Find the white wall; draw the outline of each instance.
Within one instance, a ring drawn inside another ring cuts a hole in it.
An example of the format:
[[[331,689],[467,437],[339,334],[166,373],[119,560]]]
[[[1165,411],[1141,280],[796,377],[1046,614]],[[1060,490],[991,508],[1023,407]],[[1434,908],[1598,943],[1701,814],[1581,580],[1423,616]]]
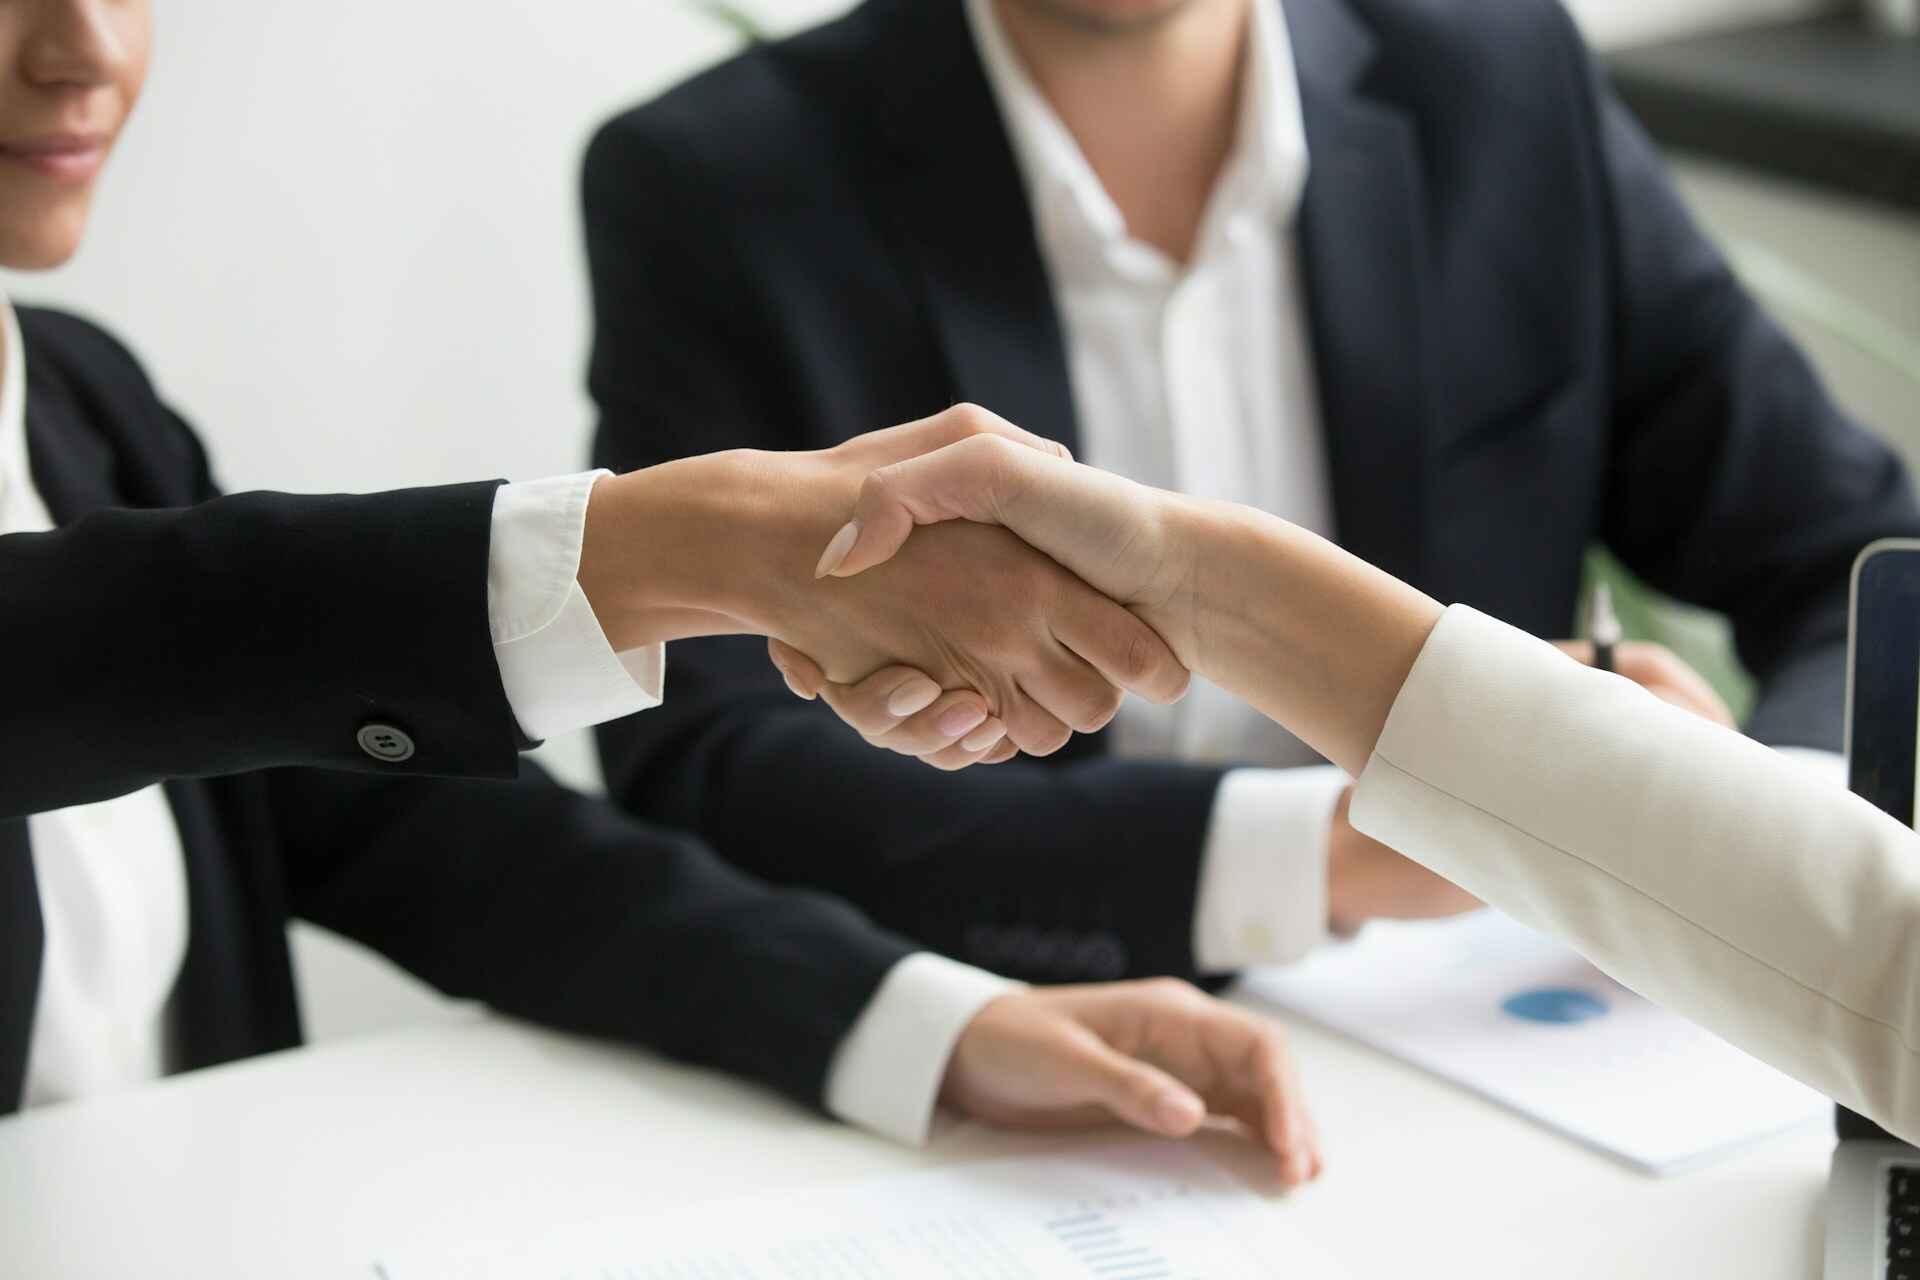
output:
[[[326,0],[157,0],[157,54],[147,97],[104,182],[90,242],[73,265],[47,276],[3,280],[11,295],[70,306],[107,322],[143,355],[164,391],[206,435],[227,485],[325,492],[500,475],[521,479],[580,466],[591,419],[582,384],[588,318],[575,195],[580,150],[595,123],[732,49],[736,37],[692,8],[669,0]],[[383,965],[305,935],[299,948],[314,1033],[324,1035],[427,1017],[437,1006],[383,976]],[[1612,43],[1727,17],[1815,8],[1820,0],[1574,0],[1597,37]],[[747,0],[774,30],[795,28],[839,10],[847,0]],[[584,740],[553,745],[548,759],[575,780],[592,780]]]

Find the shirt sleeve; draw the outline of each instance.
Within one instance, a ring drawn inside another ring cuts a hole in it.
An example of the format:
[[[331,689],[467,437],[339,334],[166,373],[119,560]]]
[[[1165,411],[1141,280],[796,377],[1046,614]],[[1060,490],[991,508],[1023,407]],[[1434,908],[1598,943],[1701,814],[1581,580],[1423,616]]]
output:
[[[1549,645],[1457,604],[1445,611],[1400,691],[1351,801],[1352,823],[1523,922],[1570,943],[1616,979],[1910,1140],[1920,1133],[1920,1007],[1913,976],[1920,971],[1920,836],[1818,772],[1734,732],[1659,700],[1628,680],[1574,663]]]
[[[951,1052],[965,1028],[988,1002],[1023,985],[931,953],[914,953],[894,965],[838,1048],[828,1076],[825,1097],[827,1111],[840,1119],[906,1145],[922,1145],[926,1141]]]
[[[1304,956],[1326,938],[1328,919],[1327,852],[1333,812],[1349,777],[1335,766],[1326,765],[1284,769],[1237,769],[1225,775],[1218,789],[1203,851],[1193,931],[1195,961],[1202,972],[1223,972],[1250,966],[1288,963]]]
[[[577,580],[588,503],[594,483],[611,472],[600,470],[499,487],[494,500],[488,576],[489,621],[494,649],[507,699],[525,736],[539,740],[658,706],[664,689],[664,644],[615,653]]]

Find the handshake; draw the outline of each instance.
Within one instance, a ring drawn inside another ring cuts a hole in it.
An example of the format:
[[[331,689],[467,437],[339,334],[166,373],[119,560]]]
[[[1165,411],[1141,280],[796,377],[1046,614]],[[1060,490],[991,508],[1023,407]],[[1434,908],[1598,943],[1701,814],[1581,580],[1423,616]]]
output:
[[[702,634],[747,633],[768,635],[775,663],[803,697],[823,692],[841,715],[876,743],[948,768],[1057,751],[1073,734],[1105,727],[1128,691],[1162,704],[1182,697],[1188,682],[1187,570],[1161,530],[1170,495],[1072,464],[1064,449],[963,404],[928,419],[855,438],[829,451],[787,454],[741,451],[691,458],[600,482],[589,507],[581,582],[616,650]],[[915,525],[945,522],[909,539]]]
[[[948,770],[1059,750],[1075,732],[1096,732],[1114,717],[1126,691],[1160,704],[1179,700],[1197,671],[1264,711],[1357,776],[1417,650],[1439,612],[1434,602],[1311,534],[1248,508],[1180,496],[1075,463],[1064,448],[965,403],[933,416],[811,453],[732,452],[694,457],[599,482],[589,508],[580,581],[616,650],[712,633],[767,635],[771,659],[798,696],[823,699],[870,742]],[[1732,719],[1706,684],[1657,645],[1622,648],[1619,670],[1669,700],[1724,723]]]
[[[685,459],[598,482],[587,515],[579,581],[617,651],[703,634],[761,634],[793,692],[825,701],[871,743],[950,769],[1057,751],[1072,735],[1105,727],[1128,691],[1161,704],[1179,700],[1196,672],[1270,716],[1351,774],[1358,776],[1441,610],[1428,597],[1310,533],[1256,510],[1159,491],[1073,462],[1064,450],[973,406],[966,405],[815,453],[732,452]],[[1309,1180],[1322,1166],[1318,1139],[1278,1028],[1175,982],[1032,990],[995,999],[968,1024],[949,1060],[942,1096],[965,1113],[1008,1124],[1053,1127],[1117,1117],[1155,1133],[1186,1134],[1209,1113],[1231,1116],[1275,1154],[1285,1183]],[[1478,905],[1466,892],[1353,828],[1341,800],[1326,853],[1333,929],[1351,928],[1373,915],[1445,915]],[[1616,652],[1617,669],[1671,701],[1724,723],[1731,717],[1699,678],[1658,647],[1631,645]]]

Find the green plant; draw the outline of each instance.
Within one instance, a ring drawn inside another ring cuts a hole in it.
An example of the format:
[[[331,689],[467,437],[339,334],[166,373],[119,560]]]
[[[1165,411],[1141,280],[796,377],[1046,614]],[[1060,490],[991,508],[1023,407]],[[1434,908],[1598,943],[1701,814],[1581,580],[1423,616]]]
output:
[[[690,7],[704,13],[717,22],[731,29],[749,43],[758,43],[766,39],[766,30],[760,20],[741,6],[725,0],[687,0]]]

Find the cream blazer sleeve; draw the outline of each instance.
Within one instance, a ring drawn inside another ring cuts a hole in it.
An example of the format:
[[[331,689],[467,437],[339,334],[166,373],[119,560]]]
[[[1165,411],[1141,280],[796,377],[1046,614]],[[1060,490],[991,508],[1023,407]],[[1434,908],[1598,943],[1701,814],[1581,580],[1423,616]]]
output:
[[[1909,1140],[1920,1140],[1920,1056],[1915,1050],[1920,952],[1920,836],[1860,799],[1746,738],[1667,705],[1623,678],[1585,668],[1546,644],[1462,606],[1448,608],[1414,666],[1355,790],[1350,817],[1356,828],[1416,859],[1517,919],[1568,942],[1623,984],[1685,1016]]]

